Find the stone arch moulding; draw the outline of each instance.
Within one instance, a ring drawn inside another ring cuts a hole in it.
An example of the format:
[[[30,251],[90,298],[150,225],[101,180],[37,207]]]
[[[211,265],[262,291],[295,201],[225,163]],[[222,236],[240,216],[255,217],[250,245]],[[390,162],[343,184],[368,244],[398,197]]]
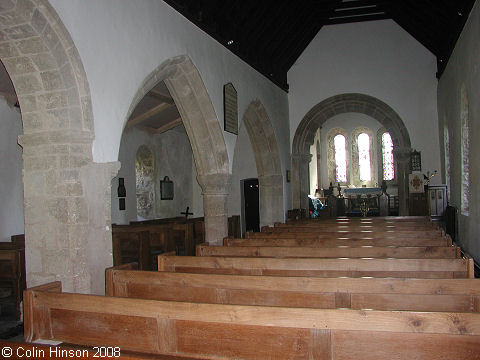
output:
[[[228,235],[227,216],[227,207],[226,202],[230,183],[229,164],[228,155],[221,127],[216,115],[213,105],[198,70],[188,56],[183,55],[166,60],[146,77],[134,97],[126,118],[126,122],[140,100],[160,81],[164,81],[177,106],[187,133],[192,149],[197,171],[197,178],[202,190],[204,209],[206,240],[213,245],[221,245],[224,237]]]
[[[280,222],[284,220],[283,203],[283,178],[281,169],[280,156],[274,130],[263,104],[258,100],[254,100],[249,105],[243,117],[244,123],[251,142],[255,158],[259,182],[260,222],[260,226],[271,225],[276,222]]]
[[[408,215],[408,183],[409,161],[411,149],[411,144],[408,131],[399,115],[388,105],[377,98],[368,95],[356,93],[347,93],[330,97],[317,104],[304,116],[295,133],[292,145],[292,195],[294,208],[308,208],[308,191],[308,177],[308,164],[311,157],[309,153],[310,146],[313,144],[315,133],[322,124],[330,118],[336,115],[349,112],[365,114],[377,120],[391,134],[395,150],[395,158],[398,164],[399,208],[400,215]]]
[[[4,64],[15,88],[21,109],[23,126],[23,134],[19,136],[19,143],[23,149],[23,174],[25,214],[26,275],[28,287],[59,279],[66,291],[90,293],[104,293],[104,268],[112,263],[111,252],[110,215],[105,210],[105,203],[109,203],[110,181],[118,170],[118,163],[94,164],[92,160],[92,144],[94,136],[93,117],[89,86],[80,56],[67,30],[47,0],[0,0],[0,59]]]

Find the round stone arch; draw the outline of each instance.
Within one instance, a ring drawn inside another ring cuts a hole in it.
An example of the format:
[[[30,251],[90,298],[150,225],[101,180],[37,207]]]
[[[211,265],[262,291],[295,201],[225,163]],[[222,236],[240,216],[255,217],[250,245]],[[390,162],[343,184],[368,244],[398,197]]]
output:
[[[283,209],[283,180],[281,168],[280,156],[274,130],[265,108],[260,100],[254,100],[249,105],[243,117],[243,121],[250,139],[255,158],[259,183],[260,222],[260,226],[271,225],[275,222],[280,222],[284,220]]]
[[[150,73],[142,83],[133,100],[125,119],[125,124],[137,105],[149,91],[161,81],[164,81],[179,111],[190,142],[197,171],[197,179],[202,189],[204,207],[205,229],[205,240],[213,245],[221,245],[224,237],[228,236],[227,213],[226,203],[230,180],[228,155],[223,134],[212,103],[198,70],[188,56],[182,55],[167,60]]]
[[[411,148],[411,144],[408,131],[399,115],[388,105],[377,98],[368,95],[356,93],[347,93],[334,96],[324,100],[316,105],[304,116],[295,133],[292,145],[292,194],[294,208],[308,208],[308,165],[311,159],[310,148],[314,141],[315,132],[327,120],[336,115],[349,112],[365,114],[377,120],[391,134],[395,150],[395,159],[397,163],[399,194],[399,209],[400,215],[408,215],[408,208],[407,204],[409,163]]]
[[[89,86],[80,56],[67,30],[47,0],[0,0],[0,57],[13,83],[21,109],[23,129],[19,142],[23,149],[23,167],[26,262],[27,286],[33,286],[59,279],[65,291],[102,293],[104,288],[103,274],[105,266],[111,266],[111,235],[107,226],[111,220],[104,208],[110,200],[110,181],[118,169],[118,164],[92,164],[92,144],[94,136],[93,116]]]

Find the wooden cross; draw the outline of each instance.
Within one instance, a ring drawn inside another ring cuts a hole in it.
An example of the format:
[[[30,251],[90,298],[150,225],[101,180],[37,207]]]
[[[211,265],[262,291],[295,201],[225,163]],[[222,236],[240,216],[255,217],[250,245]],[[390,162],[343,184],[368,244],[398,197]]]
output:
[[[188,215],[193,215],[193,213],[189,212],[189,208],[188,205],[185,212],[181,212],[182,215],[185,215],[185,220],[189,219],[188,218]]]

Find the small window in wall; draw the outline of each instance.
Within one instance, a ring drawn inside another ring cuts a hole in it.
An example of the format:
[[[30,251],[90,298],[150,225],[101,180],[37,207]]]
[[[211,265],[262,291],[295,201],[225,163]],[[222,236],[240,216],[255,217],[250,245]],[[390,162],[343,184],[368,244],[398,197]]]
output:
[[[336,172],[336,182],[347,182],[347,174],[346,151],[346,140],[345,136],[339,134],[334,137],[335,166]]]
[[[391,136],[388,132],[384,132],[381,139],[382,147],[382,154],[383,176],[383,180],[393,180],[395,175],[394,168],[393,146],[393,142]]]
[[[468,100],[466,88],[464,84],[462,84],[461,93],[461,111],[460,115],[461,119],[461,157],[462,161],[461,166],[462,177],[461,192],[461,213],[466,216],[470,215],[469,214],[469,185],[470,181],[469,152],[469,121]]]
[[[370,139],[369,135],[365,133],[361,133],[358,137],[358,143],[359,165],[359,173],[360,181],[370,181],[371,179],[370,151]]]

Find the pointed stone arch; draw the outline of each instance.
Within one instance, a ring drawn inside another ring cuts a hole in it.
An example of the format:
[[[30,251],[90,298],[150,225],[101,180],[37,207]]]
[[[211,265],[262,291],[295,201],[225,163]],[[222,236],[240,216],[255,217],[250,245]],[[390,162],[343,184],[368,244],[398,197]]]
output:
[[[281,169],[280,156],[274,130],[267,113],[262,103],[258,100],[254,100],[249,105],[243,117],[243,121],[250,139],[255,158],[259,183],[260,221],[260,226],[271,225],[275,222],[283,221],[284,217],[283,212],[283,179]]]
[[[400,215],[407,215],[408,211],[407,200],[409,163],[411,144],[408,131],[399,115],[387,104],[377,98],[368,95],[356,93],[347,93],[330,97],[314,106],[303,118],[296,130],[292,145],[292,174],[293,208],[308,208],[308,164],[311,157],[309,149],[314,140],[315,132],[326,121],[336,115],[349,112],[365,114],[375,119],[386,128],[391,135],[395,149],[395,157],[398,164],[399,206]]]
[[[182,55],[170,59],[164,62],[148,75],[135,95],[125,120],[126,122],[140,100],[156,85],[161,81],[164,81],[177,106],[190,141],[197,170],[197,178],[202,190],[204,209],[206,240],[211,244],[221,245],[224,237],[228,235],[227,216],[227,209],[226,202],[230,180],[228,155],[221,127],[216,115],[214,108],[199,72],[188,56]]]
[[[106,225],[110,223],[109,215],[104,210],[105,202],[109,201],[110,181],[118,169],[117,164],[92,164],[92,144],[94,136],[93,116],[89,86],[80,56],[65,26],[47,0],[0,0],[0,59],[4,64],[16,91],[21,109],[24,135],[19,136],[19,143],[23,148],[23,167],[25,222],[27,286],[33,286],[54,280],[60,280],[65,291],[102,293],[104,288],[103,275],[105,266],[111,265],[111,237]]]

